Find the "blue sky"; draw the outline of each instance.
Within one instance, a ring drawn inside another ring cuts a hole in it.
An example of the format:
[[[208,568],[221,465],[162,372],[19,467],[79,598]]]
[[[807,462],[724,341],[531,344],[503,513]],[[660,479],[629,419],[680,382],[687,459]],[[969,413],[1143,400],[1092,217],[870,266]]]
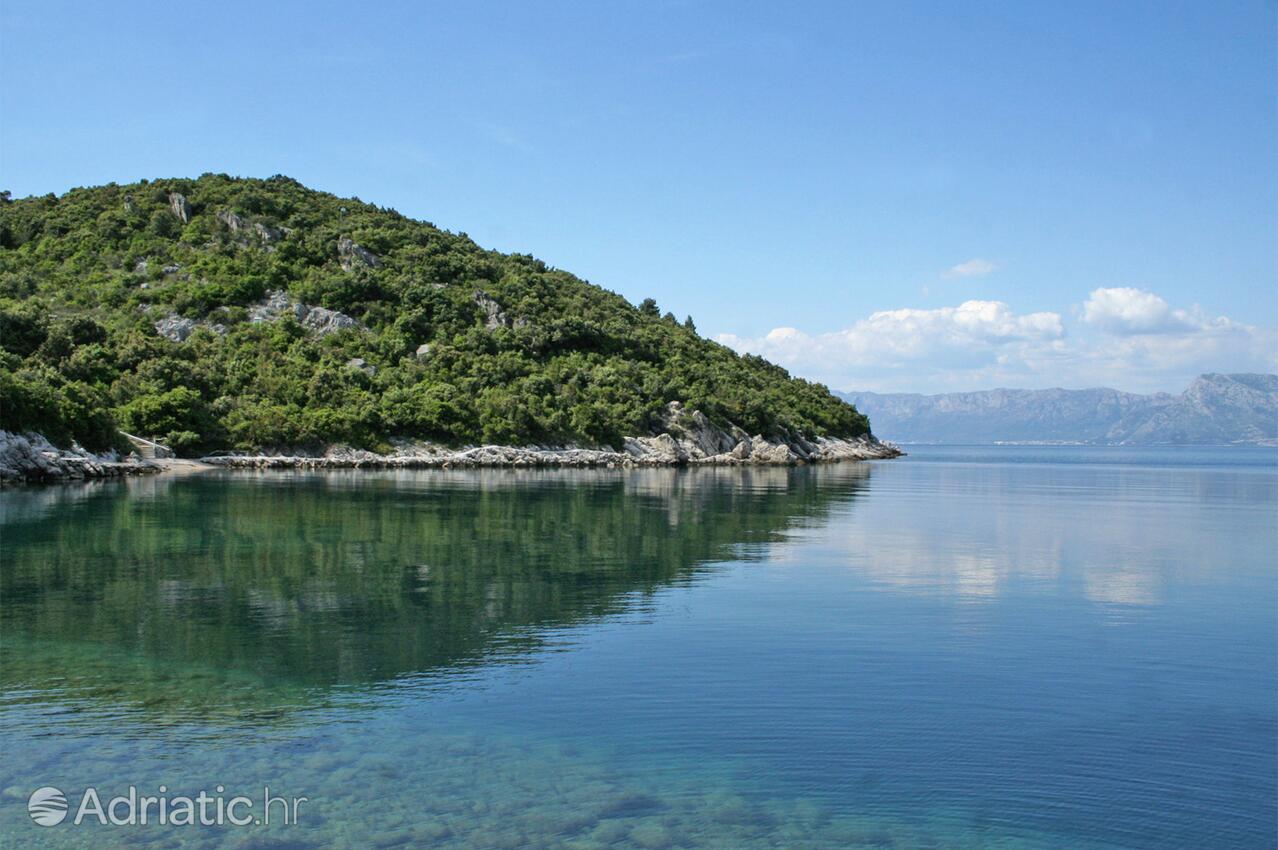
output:
[[[1003,386],[1110,385],[1132,390],[1179,389],[1198,371],[1278,370],[1278,6],[1271,2],[1180,3],[427,3],[121,4],[5,1],[0,9],[0,184],[21,196],[113,181],[216,172],[263,176],[283,172],[317,188],[362,198],[467,234],[488,247],[530,253],[635,300],[650,296],[680,316],[693,315],[702,333],[843,389],[933,391]]]

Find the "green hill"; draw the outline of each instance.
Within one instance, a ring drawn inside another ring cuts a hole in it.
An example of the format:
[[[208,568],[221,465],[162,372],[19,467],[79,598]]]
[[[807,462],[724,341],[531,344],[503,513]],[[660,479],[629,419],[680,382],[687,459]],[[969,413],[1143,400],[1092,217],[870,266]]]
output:
[[[416,437],[447,443],[589,443],[619,446],[624,437],[659,431],[663,406],[676,400],[705,413],[712,422],[770,436],[855,437],[869,433],[868,422],[855,408],[758,357],[737,355],[660,310],[650,299],[638,306],[529,256],[486,251],[466,237],[367,203],[311,190],[288,178],[244,179],[208,174],[201,177],[105,186],[0,203],[0,429],[40,432],[58,444],[74,440],[93,450],[117,444],[117,429],[167,440],[183,453],[340,443],[378,450],[392,437]]]

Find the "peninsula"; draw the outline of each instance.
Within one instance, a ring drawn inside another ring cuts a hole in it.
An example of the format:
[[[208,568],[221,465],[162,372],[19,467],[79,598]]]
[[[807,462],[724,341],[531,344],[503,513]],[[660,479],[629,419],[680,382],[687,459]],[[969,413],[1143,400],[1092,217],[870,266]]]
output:
[[[149,467],[121,432],[138,435],[183,456],[226,466],[678,465],[692,463],[799,463],[895,456],[898,450],[875,439],[865,416],[821,385],[796,378],[760,357],[742,356],[699,335],[690,316],[681,322],[648,298],[638,305],[529,256],[484,250],[467,237],[362,201],[314,191],[289,178],[245,179],[207,173],[197,179],[170,179],[72,190],[64,195],[0,200],[0,430],[0,467],[10,479],[113,474]]]

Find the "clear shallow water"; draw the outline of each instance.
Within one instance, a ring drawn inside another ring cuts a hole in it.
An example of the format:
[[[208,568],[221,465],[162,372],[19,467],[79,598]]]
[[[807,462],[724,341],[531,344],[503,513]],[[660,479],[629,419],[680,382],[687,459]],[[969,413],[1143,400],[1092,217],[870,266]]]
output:
[[[1274,847],[1278,840],[1278,451],[916,447],[907,460],[809,469],[552,473],[512,472],[209,476],[0,492],[0,847],[957,847]],[[132,784],[150,794],[162,783],[171,789],[307,795],[297,827],[36,827],[26,815],[26,795],[41,785],[118,794]]]

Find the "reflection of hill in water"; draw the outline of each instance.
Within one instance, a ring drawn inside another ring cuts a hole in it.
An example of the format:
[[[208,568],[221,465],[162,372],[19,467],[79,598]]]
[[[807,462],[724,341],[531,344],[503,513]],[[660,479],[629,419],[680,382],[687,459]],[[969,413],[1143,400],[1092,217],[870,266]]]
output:
[[[328,686],[373,683],[407,675],[436,676],[490,660],[519,661],[539,650],[545,631],[624,611],[662,587],[693,580],[709,561],[751,557],[751,545],[775,541],[797,524],[823,520],[833,506],[853,499],[870,467],[843,465],[808,469],[730,469],[579,472],[352,473],[136,480],[123,485],[8,492],[0,496],[4,522],[2,687],[11,693],[25,689],[148,707],[157,712],[273,714],[278,704],[314,703]]]

